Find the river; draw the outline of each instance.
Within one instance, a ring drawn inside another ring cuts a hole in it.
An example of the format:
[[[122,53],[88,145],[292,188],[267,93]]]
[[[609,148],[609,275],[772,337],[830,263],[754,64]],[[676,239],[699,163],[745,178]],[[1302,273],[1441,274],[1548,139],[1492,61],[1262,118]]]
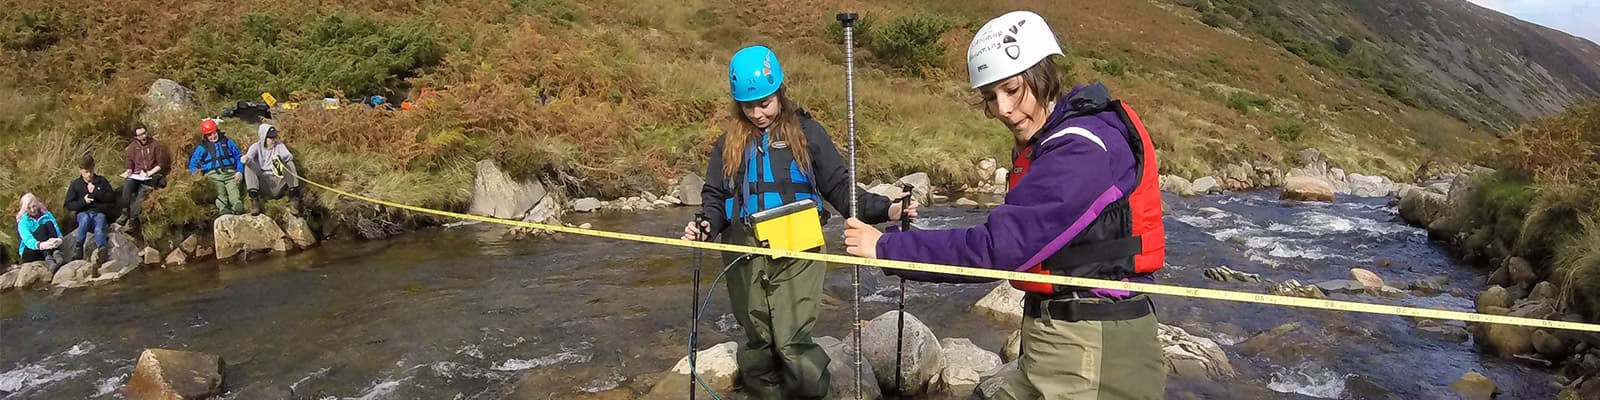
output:
[[[117,399],[142,349],[156,347],[209,352],[226,360],[226,398],[370,399],[625,398],[649,391],[655,376],[684,355],[693,251],[568,235],[536,240],[508,240],[504,229],[479,223],[428,229],[380,242],[332,242],[310,251],[243,265],[203,263],[180,270],[146,270],[111,284],[86,289],[13,291],[0,295],[0,399]],[[1173,378],[1168,398],[1454,399],[1448,386],[1469,369],[1483,372],[1498,384],[1505,399],[1552,399],[1557,390],[1548,371],[1479,352],[1473,345],[1413,336],[1409,319],[1164,297],[1156,298],[1160,320],[1221,343],[1241,376],[1225,382]],[[1421,230],[1403,225],[1385,198],[1342,198],[1336,203],[1282,203],[1271,190],[1186,198],[1168,196],[1169,265],[1159,276],[1161,282],[1261,292],[1267,284],[1220,283],[1204,279],[1202,269],[1224,265],[1274,281],[1293,279],[1306,283],[1349,278],[1349,267],[1369,268],[1398,288],[1415,279],[1445,276],[1468,297],[1483,289],[1483,271],[1457,264]],[[997,352],[1013,329],[967,311],[992,285],[910,284],[907,306],[941,337],[966,337],[982,347]],[[596,228],[675,237],[693,210],[678,208],[651,212],[570,215],[567,222],[593,224]],[[850,310],[850,269],[834,266],[816,335],[846,337]],[[895,281],[863,268],[863,319],[893,308]],[[700,332],[707,346],[740,336],[720,287]],[[1469,311],[1472,299],[1449,295],[1387,299],[1366,295],[1333,294],[1332,298]],[[980,223],[985,212],[930,206],[918,224],[922,228],[962,227]],[[1245,339],[1291,321],[1302,328],[1256,351],[1246,351]],[[705,262],[707,283],[722,266]],[[839,222],[835,218],[829,237],[836,245]]]

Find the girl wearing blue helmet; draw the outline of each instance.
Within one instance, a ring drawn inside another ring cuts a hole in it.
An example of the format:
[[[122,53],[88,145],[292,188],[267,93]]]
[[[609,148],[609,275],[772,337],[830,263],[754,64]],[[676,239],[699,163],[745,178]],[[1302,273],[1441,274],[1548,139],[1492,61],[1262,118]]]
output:
[[[702,192],[704,219],[685,225],[684,240],[712,240],[741,245],[759,245],[746,221],[753,214],[803,200],[815,201],[823,224],[830,218],[821,205],[824,200],[848,214],[850,198],[848,165],[822,126],[786,95],[783,69],[771,49],[758,45],[740,49],[730,60],[728,73],[733,101],[730,116],[723,124],[724,133],[711,151]],[[728,289],[735,317],[744,329],[748,341],[738,350],[737,361],[745,391],[761,399],[819,399],[827,397],[829,385],[827,354],[810,339],[822,293],[826,264],[814,261],[724,254],[724,263],[735,264],[728,273]],[[898,202],[861,190],[857,200],[862,222],[879,223],[917,214],[915,201],[903,211]]]

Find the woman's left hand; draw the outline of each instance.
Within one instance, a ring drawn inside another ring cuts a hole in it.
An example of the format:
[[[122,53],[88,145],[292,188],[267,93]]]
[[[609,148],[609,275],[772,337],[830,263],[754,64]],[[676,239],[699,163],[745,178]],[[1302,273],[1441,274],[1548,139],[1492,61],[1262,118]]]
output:
[[[849,218],[846,222],[844,234],[846,250],[851,255],[867,258],[878,258],[876,252],[876,246],[882,234],[879,230],[854,218]]]
[[[905,207],[902,211],[902,199],[912,195],[908,193],[897,199],[892,200],[888,213],[891,221],[897,221],[908,217],[914,219],[917,217],[917,211],[920,205],[918,201],[914,199],[910,200],[909,207]]]

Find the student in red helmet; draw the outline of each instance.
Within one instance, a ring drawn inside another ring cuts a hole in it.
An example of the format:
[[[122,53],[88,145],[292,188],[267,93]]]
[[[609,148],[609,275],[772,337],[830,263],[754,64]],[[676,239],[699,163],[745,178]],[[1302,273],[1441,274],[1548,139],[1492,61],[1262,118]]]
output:
[[[1154,282],[1151,274],[1161,267],[1165,250],[1155,149],[1137,116],[1099,84],[1064,87],[1058,64],[1051,57],[1063,54],[1055,35],[1038,14],[1018,10],[993,19],[981,28],[969,46],[968,65],[972,87],[982,95],[987,115],[1001,122],[1013,135],[1015,162],[1004,203],[993,211],[984,223],[973,228],[882,233],[859,221],[847,220],[846,251],[857,256],[1125,281]],[[1162,399],[1167,373],[1152,303],[1146,294],[1012,281],[1012,285],[1026,292],[1019,373],[1005,377],[996,399]],[[888,273],[919,281],[971,283],[985,280],[887,269]]]
[[[241,194],[242,175],[239,166],[242,154],[235,142],[224,133],[213,119],[204,119],[200,125],[203,139],[197,145],[189,161],[190,174],[201,173],[214,184],[217,198],[215,204],[221,214],[242,214],[244,210]]]

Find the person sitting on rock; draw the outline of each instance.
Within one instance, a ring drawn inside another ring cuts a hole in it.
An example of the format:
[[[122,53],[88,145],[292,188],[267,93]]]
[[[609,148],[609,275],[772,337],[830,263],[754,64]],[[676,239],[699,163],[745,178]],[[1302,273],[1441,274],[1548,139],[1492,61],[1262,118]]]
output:
[[[19,249],[19,254],[23,263],[43,261],[53,272],[58,266],[54,254],[63,241],[61,232],[55,218],[47,209],[44,203],[40,202],[32,192],[23,195],[19,202],[19,209],[16,215],[18,231],[20,240]]]
[[[97,253],[107,246],[107,217],[115,208],[116,197],[108,180],[94,172],[96,162],[92,156],[86,155],[79,162],[79,178],[70,181],[65,200],[65,209],[76,213],[77,230],[75,243],[84,244],[88,234],[93,231]],[[79,249],[67,249],[74,252]]]
[[[190,173],[194,174],[198,171],[204,174],[204,177],[212,182],[216,193],[215,204],[221,214],[239,214],[244,211],[240,191],[241,174],[238,160],[241,154],[238,145],[222,131],[213,119],[202,120],[200,127],[203,139],[197,145],[189,160],[188,166]]]
[[[123,216],[126,222],[123,228],[137,235],[141,233],[141,206],[151,191],[167,186],[165,180],[169,163],[169,156],[164,145],[155,139],[143,124],[136,124],[133,130],[134,139],[125,149],[126,169],[119,175],[125,179],[120,189],[121,195],[120,204],[128,210]]]
[[[252,199],[252,213],[258,215],[265,211],[265,201],[289,195],[295,213],[303,213],[302,191],[298,178],[298,171],[288,147],[281,141],[278,129],[274,125],[263,124],[258,127],[258,142],[251,145],[240,160],[246,166],[245,182],[249,197]]]

